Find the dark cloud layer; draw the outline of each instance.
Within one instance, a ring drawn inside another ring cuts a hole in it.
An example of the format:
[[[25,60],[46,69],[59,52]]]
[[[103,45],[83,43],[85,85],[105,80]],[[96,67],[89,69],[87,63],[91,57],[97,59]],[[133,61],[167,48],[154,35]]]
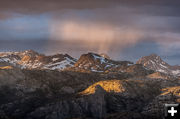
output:
[[[114,6],[114,2],[110,2],[107,0],[3,0],[5,1],[1,1],[0,8],[1,10],[8,11],[13,11],[24,13],[37,13],[48,12],[57,10],[68,9],[81,9],[86,8],[84,9],[91,8],[96,8],[108,6],[113,4]],[[117,0],[113,0],[111,1],[115,1]]]
[[[180,0],[0,0],[0,51],[34,49],[41,52],[49,54],[54,53],[68,53],[76,57],[83,53],[90,51],[102,53],[101,52],[109,53],[111,57],[117,59],[129,59],[134,61],[141,56],[148,55],[152,53],[156,53],[164,57],[169,62],[176,65],[180,58],[178,52],[180,49]]]
[[[7,11],[16,11],[20,12],[29,13],[44,12],[57,10],[64,9],[84,9],[99,8],[116,6],[118,5],[135,7],[144,6],[159,6],[170,7],[176,9],[178,9],[180,4],[180,1],[178,0],[2,0],[0,2],[0,10]],[[157,13],[161,10],[160,9],[156,11]],[[151,12],[150,10],[149,12]],[[168,12],[167,10],[166,12]]]
[[[0,51],[23,51],[28,49],[32,49],[39,52],[44,53],[45,53],[44,50],[45,52],[48,41],[43,39],[44,40],[40,39],[33,40],[35,39],[31,40],[12,40],[14,41],[10,40],[0,40]]]

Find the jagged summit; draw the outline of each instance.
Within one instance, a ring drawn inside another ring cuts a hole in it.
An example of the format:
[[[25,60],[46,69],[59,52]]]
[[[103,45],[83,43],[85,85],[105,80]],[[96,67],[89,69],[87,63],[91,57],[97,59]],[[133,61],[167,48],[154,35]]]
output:
[[[157,55],[158,54],[153,53],[148,56],[153,57],[161,57]]]
[[[89,52],[89,53],[81,55],[81,56],[74,66],[78,68],[92,71],[97,72],[102,72],[109,68],[116,66],[116,62],[112,60],[106,58],[100,55],[95,53]]]
[[[31,50],[20,51],[22,52],[18,52],[16,53],[20,55],[18,56],[25,57],[23,56],[28,56],[32,58],[35,57],[41,56],[45,56],[46,55],[42,54],[30,49]]]
[[[157,70],[159,67],[157,66],[160,66],[165,68],[165,67],[170,65],[168,64],[161,59],[161,57],[155,54],[152,54],[148,56],[145,56],[139,59],[136,63],[139,64],[143,64],[144,66],[153,70]]]
[[[155,54],[152,54],[148,56],[145,56],[141,58],[135,63],[140,64],[141,64],[145,67],[149,69],[150,69],[160,72],[172,75],[180,76],[180,67],[174,66],[172,66],[167,63],[161,59],[161,57]]]
[[[106,62],[108,59],[100,55],[95,53],[90,52],[86,54],[84,54],[82,55],[79,60],[85,60],[94,61],[98,61],[102,64]]]
[[[162,61],[161,57],[156,54],[151,54],[148,56],[144,56],[138,60],[138,63],[141,59],[141,61],[144,60],[150,60],[148,59],[159,61],[157,60]]]

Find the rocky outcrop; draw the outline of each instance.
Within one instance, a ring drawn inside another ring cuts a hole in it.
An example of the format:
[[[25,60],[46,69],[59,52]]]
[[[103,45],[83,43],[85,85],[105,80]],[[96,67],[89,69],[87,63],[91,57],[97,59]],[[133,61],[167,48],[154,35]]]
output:
[[[39,119],[43,118],[50,119],[64,119],[69,118],[86,117],[90,117],[99,119],[103,118],[106,114],[106,105],[104,95],[105,95],[105,91],[100,87],[96,87],[96,92],[95,94],[84,97],[74,98],[70,98],[66,100],[58,101],[57,103],[53,103],[45,106],[46,107],[41,107],[30,113],[28,116],[29,119]]]
[[[144,108],[144,109],[142,113],[147,114],[145,115],[149,115],[158,116],[159,118],[163,118],[164,114],[164,105],[167,104],[175,104],[180,103],[180,86],[175,86],[177,87],[171,87],[162,89],[162,93],[159,95],[151,102],[145,107]]]

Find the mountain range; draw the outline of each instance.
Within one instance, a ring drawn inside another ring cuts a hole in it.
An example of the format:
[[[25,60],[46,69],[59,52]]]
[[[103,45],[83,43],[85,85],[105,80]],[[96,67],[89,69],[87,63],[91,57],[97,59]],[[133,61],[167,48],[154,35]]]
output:
[[[104,54],[100,54],[92,53],[82,54],[78,60],[74,58],[67,54],[58,54],[50,56],[47,56],[43,54],[40,54],[32,50],[26,50],[28,51],[18,52],[1,52],[0,55],[0,61],[2,66],[2,63],[8,63],[11,65],[19,67],[23,69],[25,68],[28,69],[43,69],[58,70],[60,71],[68,69],[69,70],[81,70],[95,72],[102,72],[117,71],[121,71],[126,70],[121,67],[127,67],[125,66],[131,67],[134,65],[141,64],[145,68],[148,70],[152,70],[170,75],[175,76],[180,76],[180,66],[172,66],[167,63],[161,59],[161,57],[155,54],[152,54],[148,56],[145,56],[141,58],[134,64],[133,62],[129,61],[116,61],[111,59],[108,55]]]
[[[39,53],[32,50],[26,50],[28,51],[16,52],[0,52],[0,119],[164,119],[164,104],[180,103],[180,66],[172,66],[162,60],[159,56],[154,54],[140,58],[136,63],[129,61],[115,61],[105,54],[89,53],[81,55],[79,59],[76,59],[67,54],[59,54],[48,56]]]

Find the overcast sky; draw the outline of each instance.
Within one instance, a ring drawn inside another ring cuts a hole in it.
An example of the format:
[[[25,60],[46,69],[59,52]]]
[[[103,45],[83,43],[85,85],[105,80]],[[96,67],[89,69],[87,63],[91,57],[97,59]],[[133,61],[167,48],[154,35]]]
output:
[[[115,60],[128,60],[135,61],[142,56],[148,55],[152,53],[155,53],[159,55],[169,63],[175,65],[180,65],[180,9],[180,0],[0,0],[0,51],[20,51],[28,49],[32,49],[45,54],[67,53],[77,58],[83,53],[91,52],[106,53]]]

